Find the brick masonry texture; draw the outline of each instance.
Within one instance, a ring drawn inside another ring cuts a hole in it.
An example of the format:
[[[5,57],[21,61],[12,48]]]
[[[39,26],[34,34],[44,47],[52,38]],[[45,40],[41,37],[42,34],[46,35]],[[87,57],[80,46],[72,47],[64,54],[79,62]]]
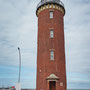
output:
[[[38,49],[37,54],[38,52],[37,57],[37,81],[36,90],[49,90],[48,87],[48,81],[46,80],[49,75],[50,77],[50,74],[55,74],[58,78],[59,76],[59,80],[57,80],[56,85],[56,90],[66,90],[67,85],[66,84],[66,69],[65,65],[66,67],[65,60],[65,48],[64,44],[65,46],[64,39],[64,24],[63,19],[64,15],[61,11],[56,9],[53,9],[49,8],[51,9],[46,9],[41,12],[40,13],[38,16]],[[50,60],[50,50],[54,49],[52,50],[54,50],[54,61]],[[54,31],[54,38],[50,38],[50,29],[53,29]],[[54,18],[50,19],[49,14],[50,14],[50,10],[52,10],[54,14]],[[60,86],[61,81],[63,84],[63,86]]]

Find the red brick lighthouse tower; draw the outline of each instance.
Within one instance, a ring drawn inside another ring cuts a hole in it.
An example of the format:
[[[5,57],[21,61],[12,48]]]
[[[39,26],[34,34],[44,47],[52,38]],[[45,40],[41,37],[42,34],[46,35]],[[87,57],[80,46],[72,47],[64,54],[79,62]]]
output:
[[[36,14],[38,18],[38,40],[37,63],[37,79],[36,90],[66,90],[66,75],[65,58],[64,37],[64,22],[63,18],[65,14],[65,9],[63,3],[59,0],[41,0],[37,7]]]

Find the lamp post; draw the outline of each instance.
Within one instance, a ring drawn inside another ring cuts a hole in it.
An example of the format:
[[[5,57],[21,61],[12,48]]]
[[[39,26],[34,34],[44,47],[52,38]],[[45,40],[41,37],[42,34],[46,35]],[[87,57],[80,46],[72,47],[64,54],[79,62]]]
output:
[[[20,48],[18,46],[19,56],[19,70],[18,83],[16,85],[16,90],[21,90],[21,85],[20,81],[21,69],[21,55]]]
[[[18,46],[19,56],[19,72],[18,83],[20,83],[20,79],[21,71],[21,55],[20,48]]]

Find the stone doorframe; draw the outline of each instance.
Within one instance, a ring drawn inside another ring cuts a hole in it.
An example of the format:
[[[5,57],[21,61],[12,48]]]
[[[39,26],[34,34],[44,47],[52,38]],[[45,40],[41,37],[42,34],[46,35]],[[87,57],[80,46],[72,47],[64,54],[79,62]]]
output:
[[[47,90],[49,90],[49,82],[53,81],[57,82],[58,80],[59,80],[59,76],[58,78],[55,74],[49,74],[51,75],[46,78],[47,82]],[[56,82],[56,86],[57,86],[57,84]]]

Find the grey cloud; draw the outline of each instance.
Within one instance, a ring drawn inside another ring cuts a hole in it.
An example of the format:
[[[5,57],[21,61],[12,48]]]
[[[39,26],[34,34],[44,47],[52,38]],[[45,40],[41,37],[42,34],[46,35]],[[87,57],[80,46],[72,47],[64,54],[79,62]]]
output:
[[[89,88],[90,81],[89,79],[84,83],[83,79],[81,82],[79,82],[77,77],[73,77],[73,73],[71,78],[69,75],[70,72],[82,73],[84,75],[88,75],[88,77],[90,77],[90,56],[89,58],[90,54],[90,29],[89,31],[90,23],[90,18],[89,11],[88,9],[90,5],[88,0],[88,4],[86,4],[86,1],[78,0],[70,1],[72,0],[66,1],[64,0],[65,4],[66,4],[65,6],[66,10],[65,23],[65,42],[66,54],[67,70],[68,73],[67,74],[68,79],[69,77],[68,88],[72,87],[73,88],[77,87],[80,88],[83,86],[84,89],[84,85],[85,83],[85,89],[86,87]],[[76,80],[76,83],[74,83],[73,78],[77,79]],[[81,78],[83,77],[78,77]],[[70,82],[72,83],[69,83]]]
[[[37,18],[35,14],[36,6],[40,0],[35,1],[31,0],[0,0],[0,13],[1,11],[0,18],[0,53],[0,65],[11,65],[18,66],[18,52],[17,48],[19,45],[21,49],[22,59],[22,66],[35,68],[34,69],[35,71],[36,67],[36,63],[37,47]],[[72,72],[82,73],[83,74],[87,74],[89,77],[90,75],[90,56],[90,38],[90,31],[89,29],[90,25],[89,20],[90,22],[89,9],[88,11],[89,5],[90,4],[82,3],[82,0],[63,0],[63,1],[65,4],[66,13],[65,18],[65,43],[66,53],[67,71],[68,73]],[[77,77],[74,78],[76,78],[76,82],[71,79],[73,79],[73,75],[70,77],[69,74],[67,74],[68,78],[70,78],[68,85],[69,89],[71,87],[75,88],[75,84],[79,89],[79,85],[81,86],[82,82],[80,82],[78,83]],[[35,85],[35,78],[33,84],[29,83],[31,86],[32,84]],[[85,81],[85,85],[88,84],[89,80],[86,83]],[[11,82],[15,82],[15,80],[11,80]],[[28,87],[28,83],[24,83],[27,84],[27,88]],[[26,81],[26,82],[30,82],[28,81]],[[83,8],[82,6],[83,4]],[[88,87],[89,89],[89,86]]]

